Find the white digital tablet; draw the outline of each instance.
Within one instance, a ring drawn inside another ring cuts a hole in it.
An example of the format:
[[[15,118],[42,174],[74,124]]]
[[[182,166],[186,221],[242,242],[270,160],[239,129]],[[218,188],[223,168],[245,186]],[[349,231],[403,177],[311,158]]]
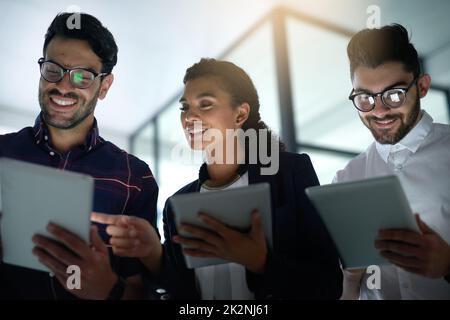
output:
[[[93,201],[93,179],[89,176],[72,172],[64,171],[48,167],[5,158],[0,158],[1,211],[2,215],[0,222],[1,226],[1,239],[3,247],[3,261],[10,264],[42,271],[50,271],[31,253],[34,245],[31,239],[33,235],[38,234],[50,237],[46,229],[47,223],[52,222],[72,232],[89,243],[90,218]]]
[[[327,228],[338,249],[343,267],[348,269],[366,267],[370,265],[382,265],[388,263],[374,247],[374,242],[380,229],[407,229],[419,232],[413,213],[399,181],[395,175],[343,183],[311,187],[306,189],[306,193],[313,203]]]
[[[199,226],[204,228],[208,228],[198,217],[198,212],[203,212],[233,228],[244,231],[249,231],[251,224],[251,214],[254,209],[258,209],[260,213],[267,242],[269,247],[272,248],[272,223],[270,193],[270,186],[268,183],[252,184],[250,186],[220,191],[212,191],[204,193],[194,193],[175,195],[169,198],[175,215],[175,221],[177,226],[183,223]],[[228,261],[220,259],[199,257],[194,257],[184,254],[187,267],[191,269],[211,265],[227,263]],[[180,232],[180,236],[193,237],[187,233]]]

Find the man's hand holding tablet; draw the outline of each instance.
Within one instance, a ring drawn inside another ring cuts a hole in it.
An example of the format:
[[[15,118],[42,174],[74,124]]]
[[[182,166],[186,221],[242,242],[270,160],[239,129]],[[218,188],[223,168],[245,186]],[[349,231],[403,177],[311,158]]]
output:
[[[421,232],[419,233],[409,230],[390,229],[380,230],[374,245],[383,257],[393,264],[409,272],[421,275],[430,278],[441,278],[450,275],[450,245],[446,243],[444,239],[424,222],[420,218],[419,213],[414,216]]]
[[[76,266],[80,268],[81,274],[81,289],[71,290],[69,291],[80,298],[91,299],[106,299],[111,289],[117,281],[118,277],[111,269],[108,252],[107,248],[98,234],[96,226],[92,226],[90,230],[90,237],[91,245],[69,231],[54,224],[50,223],[47,227],[48,232],[54,237],[54,240],[41,235],[37,235],[33,236],[32,240],[35,245],[33,250],[33,254],[38,257],[39,261],[50,269],[60,284],[68,290],[67,285],[67,280],[70,275],[67,271],[68,266]]]

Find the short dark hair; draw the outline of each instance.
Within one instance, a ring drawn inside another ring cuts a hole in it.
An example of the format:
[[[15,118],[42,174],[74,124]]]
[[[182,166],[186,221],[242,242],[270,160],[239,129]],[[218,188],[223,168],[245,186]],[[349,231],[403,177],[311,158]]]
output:
[[[358,66],[363,66],[372,68],[376,68],[382,64],[389,62],[401,62],[407,72],[412,72],[416,78],[420,75],[420,63],[417,51],[411,42],[406,29],[401,24],[393,24],[377,29],[365,29],[360,31],[353,36],[350,41],[347,48],[347,52],[350,62],[350,67],[351,77],[353,80],[354,72]]]
[[[207,76],[212,76],[220,78],[225,91],[230,94],[233,106],[237,106],[247,102],[250,107],[250,112],[248,118],[242,127],[244,131],[248,129],[266,129],[270,137],[279,141],[280,150],[285,150],[285,145],[274,136],[269,127],[261,120],[260,111],[260,104],[258,94],[253,82],[247,73],[241,68],[233,63],[228,61],[218,60],[211,58],[204,58],[187,69],[183,81],[184,84],[191,80]]]
[[[45,38],[43,49],[44,56],[45,56],[47,47],[51,40],[56,36],[60,36],[64,38],[84,40],[87,41],[94,52],[102,61],[102,68],[101,72],[107,73],[111,73],[113,68],[117,62],[117,58],[118,48],[112,34],[98,19],[91,15],[84,13],[70,13],[64,12],[57,15],[52,22],[47,31]],[[81,28],[68,28],[67,23],[68,19],[74,14],[80,14]]]

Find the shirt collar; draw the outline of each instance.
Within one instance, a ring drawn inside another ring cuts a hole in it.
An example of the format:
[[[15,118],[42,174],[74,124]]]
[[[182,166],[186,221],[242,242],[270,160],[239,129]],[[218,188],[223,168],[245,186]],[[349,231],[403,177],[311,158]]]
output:
[[[44,121],[42,117],[42,112],[37,117],[33,128],[35,141],[38,145],[42,142],[50,142],[50,134],[47,126]],[[92,128],[86,137],[83,147],[90,151],[94,147],[100,142],[102,141],[102,138],[100,137],[96,119],[94,117],[94,123]]]
[[[408,149],[414,154],[420,146],[424,139],[429,133],[431,131],[433,120],[431,116],[423,109],[421,119],[405,137],[394,145],[390,144],[381,144],[376,141],[376,148],[378,152],[382,159],[387,163],[389,155],[393,150]]]
[[[199,182],[201,186],[204,182],[210,178],[207,168],[207,164],[205,163],[203,163],[199,171]],[[237,175],[240,177],[245,174],[248,170],[248,165],[246,164],[240,164],[237,171]]]

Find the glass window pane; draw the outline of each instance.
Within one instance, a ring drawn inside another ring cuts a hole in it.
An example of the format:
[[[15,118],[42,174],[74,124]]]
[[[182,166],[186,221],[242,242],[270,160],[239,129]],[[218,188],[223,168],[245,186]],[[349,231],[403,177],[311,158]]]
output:
[[[261,118],[275,133],[280,134],[280,121],[275,62],[273,42],[273,34],[271,24],[268,22],[264,24],[248,38],[228,55],[222,58],[236,64],[247,72],[253,81],[258,93],[260,101],[260,110]]]
[[[180,116],[179,103],[175,102],[162,112],[158,118],[159,152],[159,173],[158,182],[160,190],[159,193],[158,207],[162,211],[165,202],[168,198],[185,185],[198,178],[198,170],[202,162],[202,156],[201,152],[192,152],[188,145],[181,125]]]
[[[143,128],[137,135],[133,141],[132,150],[133,150],[133,154],[139,158],[147,163],[154,174],[156,174],[155,169],[155,163],[153,143],[154,135],[154,126],[152,122]]]
[[[294,107],[297,141],[301,143],[313,144],[318,146],[355,152],[362,152],[373,140],[371,134],[360,121],[358,114],[348,97],[352,87],[349,72],[348,60],[346,52],[348,37],[293,18],[288,18],[287,25],[290,63],[292,82]]]
[[[337,171],[343,169],[352,158],[352,157],[334,152],[320,151],[314,150],[307,148],[301,148],[297,151],[300,153],[305,153],[309,155],[317,175],[319,179],[320,184],[330,184],[332,181]]]
[[[421,101],[421,107],[427,111],[433,118],[434,122],[439,123],[449,124],[450,117],[448,108],[448,104],[446,95],[443,91],[432,89],[430,89],[425,97]]]

